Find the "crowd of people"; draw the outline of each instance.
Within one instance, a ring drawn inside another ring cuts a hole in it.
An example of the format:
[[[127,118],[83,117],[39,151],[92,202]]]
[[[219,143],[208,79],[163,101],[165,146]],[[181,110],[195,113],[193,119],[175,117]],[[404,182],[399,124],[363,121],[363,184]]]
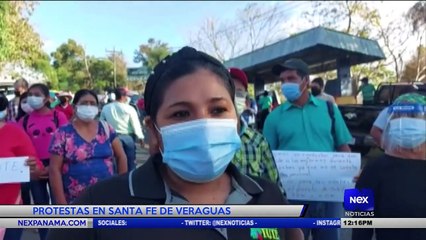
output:
[[[60,103],[52,109],[48,87],[43,84],[29,85],[23,78],[15,82],[15,98],[9,102],[5,96],[0,95],[0,139],[9,139],[0,143],[0,158],[25,156],[30,169],[31,181],[27,183],[0,184],[0,204],[63,204],[106,205],[228,204],[257,205],[310,204],[305,217],[343,217],[342,203],[288,200],[272,150],[332,152],[350,152],[351,135],[333,98],[323,92],[324,81],[318,78],[311,81],[308,65],[302,59],[291,59],[270,69],[282,83],[282,93],[287,101],[278,106],[273,106],[273,99],[267,91],[256,101],[248,95],[248,78],[240,68],[227,68],[215,58],[189,47],[185,47],[161,60],[148,79],[143,97],[134,107],[129,104],[128,90],[120,86],[109,95],[109,100],[103,104],[96,93],[89,89],[82,89],[73,94],[66,92],[58,93]],[[376,217],[426,217],[426,96],[410,93],[400,97],[394,104],[412,106],[414,110],[402,112],[390,105],[381,125],[380,145],[384,151],[382,158],[367,165],[360,174],[356,187],[373,188],[379,199],[376,208]],[[210,239],[251,239],[249,229],[228,228],[198,229],[122,229],[37,229],[41,240],[73,239]],[[276,229],[279,239],[302,240],[340,240],[339,229]],[[376,230],[376,240],[393,239],[426,239],[425,231]],[[136,144],[149,147],[149,159],[141,167],[136,167]],[[0,240],[20,240],[22,229],[2,229]],[[353,230],[353,240],[371,239],[372,231]],[[263,240],[273,240],[264,235]]]

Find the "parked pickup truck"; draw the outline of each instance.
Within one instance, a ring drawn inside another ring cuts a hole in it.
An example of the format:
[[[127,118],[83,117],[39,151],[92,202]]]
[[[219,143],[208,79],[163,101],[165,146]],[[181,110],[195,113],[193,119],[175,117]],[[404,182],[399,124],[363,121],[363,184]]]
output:
[[[350,104],[344,105],[340,105],[339,108],[348,127],[354,139],[351,147],[354,152],[359,152],[363,155],[367,154],[371,148],[376,146],[376,145],[373,139],[370,135],[371,128],[375,120],[381,111],[386,107],[392,104],[394,100],[402,94],[411,91],[415,91],[420,93],[426,95],[426,83],[417,82],[415,83],[383,83],[379,85],[375,93],[374,104],[370,105]]]

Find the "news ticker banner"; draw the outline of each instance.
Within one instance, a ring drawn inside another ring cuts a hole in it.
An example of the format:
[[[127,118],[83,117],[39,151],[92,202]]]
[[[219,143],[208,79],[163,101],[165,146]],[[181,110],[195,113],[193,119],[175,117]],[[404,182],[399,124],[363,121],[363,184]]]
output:
[[[404,228],[408,229],[419,228],[426,228],[426,218],[320,218],[226,218],[0,218],[0,228],[92,228],[99,229],[103,228],[114,229],[139,228],[240,228]]]
[[[71,217],[71,218],[86,217],[162,217],[160,218],[171,217],[175,218],[182,217],[203,217],[201,218],[215,217],[294,217],[292,218],[303,216],[303,212],[306,208],[302,205],[220,205],[129,205],[103,205],[89,206],[81,205],[77,206],[63,205],[34,206],[2,205],[0,208],[0,217]]]

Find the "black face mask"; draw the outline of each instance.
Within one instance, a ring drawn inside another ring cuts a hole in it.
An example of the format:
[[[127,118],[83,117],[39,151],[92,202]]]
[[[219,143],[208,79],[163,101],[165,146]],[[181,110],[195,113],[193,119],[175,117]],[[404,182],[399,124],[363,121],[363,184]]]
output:
[[[21,95],[22,94],[18,91],[14,91],[14,93],[16,97],[20,97]]]
[[[313,96],[317,96],[321,94],[321,89],[316,87],[312,87],[311,90],[311,92]]]
[[[61,103],[62,104],[68,103],[67,102],[67,98],[65,97],[60,97],[59,99]]]

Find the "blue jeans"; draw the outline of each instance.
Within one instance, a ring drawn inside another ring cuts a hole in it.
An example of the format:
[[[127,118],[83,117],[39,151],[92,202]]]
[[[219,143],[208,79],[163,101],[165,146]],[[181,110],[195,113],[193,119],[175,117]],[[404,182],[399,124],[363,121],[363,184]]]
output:
[[[128,170],[129,171],[133,170],[135,167],[136,153],[136,149],[134,137],[131,135],[119,134],[118,137],[120,140],[125,153],[127,158],[127,162]]]
[[[5,233],[4,240],[20,240],[22,235],[23,229],[21,228],[7,228]]]
[[[328,202],[306,201],[289,201],[293,204],[310,204],[305,215],[306,218],[343,218],[343,207],[342,203],[334,202]],[[323,229],[317,228],[315,229],[302,229],[304,234],[305,240],[309,240],[310,235],[312,235],[312,240],[340,240],[340,229]]]

